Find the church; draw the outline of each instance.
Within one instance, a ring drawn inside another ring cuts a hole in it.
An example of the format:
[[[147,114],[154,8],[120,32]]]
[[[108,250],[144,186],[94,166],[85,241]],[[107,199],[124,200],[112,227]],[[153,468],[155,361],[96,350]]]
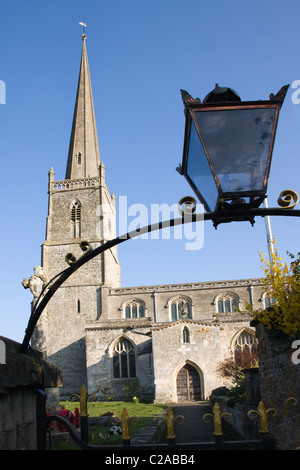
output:
[[[199,282],[183,284],[122,287],[117,246],[95,257],[75,272],[58,290],[47,305],[36,326],[31,345],[63,372],[63,386],[60,390],[60,399],[67,399],[85,384],[89,393],[95,393],[100,401],[124,399],[126,388],[133,382],[139,385],[140,397],[159,403],[204,400],[214,389],[224,385],[217,369],[221,362],[230,357],[237,361],[246,355],[256,357],[256,339],[250,324],[250,316],[243,312],[249,303],[255,309],[264,308],[266,303],[260,279],[242,279],[212,282]],[[43,285],[68,266],[65,259],[68,252],[81,257],[80,242],[86,241],[95,248],[116,237],[116,198],[106,185],[105,166],[100,157],[85,34],[83,34],[79,78],[65,176],[65,180],[56,180],[53,168],[49,170],[48,193],[48,212],[46,222],[46,236],[42,248],[41,266],[35,268],[35,274],[31,280],[31,290],[36,298],[40,290],[39,285]]]

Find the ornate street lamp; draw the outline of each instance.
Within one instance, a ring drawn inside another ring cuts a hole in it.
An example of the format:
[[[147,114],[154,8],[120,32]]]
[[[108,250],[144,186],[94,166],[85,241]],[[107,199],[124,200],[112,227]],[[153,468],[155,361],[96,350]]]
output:
[[[202,103],[199,98],[194,99],[186,91],[181,90],[186,115],[184,144],[182,164],[177,169],[186,179],[207,212],[213,212],[245,210],[259,207],[266,197],[267,186],[279,113],[289,86],[285,86],[275,95],[271,94],[268,101],[251,101],[243,102],[233,89],[219,87],[217,83],[214,90],[206,96]],[[245,216],[235,220],[249,220],[253,224],[253,218]],[[232,221],[224,219],[223,222]]]

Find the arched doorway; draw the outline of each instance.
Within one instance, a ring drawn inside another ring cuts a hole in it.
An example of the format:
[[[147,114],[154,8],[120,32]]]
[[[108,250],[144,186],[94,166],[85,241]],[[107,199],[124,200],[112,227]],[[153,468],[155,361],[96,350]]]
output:
[[[201,383],[199,374],[193,366],[189,364],[185,364],[179,371],[177,375],[176,381],[177,389],[177,402],[188,401],[197,401],[201,400]]]

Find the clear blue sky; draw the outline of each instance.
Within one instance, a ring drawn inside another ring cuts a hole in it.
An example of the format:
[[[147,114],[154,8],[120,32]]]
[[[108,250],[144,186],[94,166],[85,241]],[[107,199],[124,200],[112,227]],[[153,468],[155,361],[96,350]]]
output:
[[[53,165],[56,180],[64,178],[81,54],[81,21],[86,22],[87,47],[92,83],[101,158],[105,162],[108,187],[117,196],[128,196],[128,206],[137,203],[146,205],[150,211],[151,204],[176,204],[181,197],[192,194],[185,180],[175,170],[182,158],[184,127],[184,117],[180,89],[185,89],[193,96],[203,99],[216,83],[234,88],[243,100],[268,99],[271,92],[275,93],[284,85],[300,79],[298,51],[300,6],[298,0],[287,0],[284,5],[277,0],[226,1],[174,0],[89,0],[85,2],[74,0],[1,1],[1,78],[6,84],[6,104],[0,104],[1,186],[1,315],[0,334],[22,342],[30,311],[31,293],[23,288],[20,281],[33,275],[33,267],[40,264],[40,246],[44,243],[48,198],[47,192],[48,172]],[[210,222],[205,223],[203,248],[197,251],[185,250],[185,240],[130,240],[119,247],[123,286],[193,282],[258,277],[262,275],[258,252],[267,250],[264,219],[257,219],[254,228],[247,222],[221,225],[216,231]],[[276,206],[279,192],[290,188],[300,193],[299,175],[300,136],[300,105],[293,104],[290,88],[280,115],[268,189],[269,206]],[[287,259],[286,251],[299,252],[299,219],[273,217],[271,223],[280,253]]]

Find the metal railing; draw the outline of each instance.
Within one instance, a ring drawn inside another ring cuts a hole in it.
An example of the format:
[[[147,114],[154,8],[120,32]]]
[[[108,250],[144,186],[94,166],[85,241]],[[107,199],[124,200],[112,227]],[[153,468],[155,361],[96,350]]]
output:
[[[87,404],[90,397],[96,400],[95,395],[87,393],[86,386],[82,386],[79,393],[71,395],[70,399],[77,397],[80,402],[80,435],[69,420],[61,416],[47,416],[45,408],[46,398],[44,391],[39,391],[37,395],[37,416],[38,450],[47,450],[47,434],[49,435],[48,448],[51,448],[51,423],[56,422],[64,426],[71,438],[83,450],[116,451],[129,450],[168,451],[179,451],[205,450],[210,449],[215,450],[230,449],[277,450],[276,440],[270,436],[268,419],[271,415],[276,416],[278,412],[273,408],[266,408],[263,402],[259,402],[257,409],[251,409],[245,415],[250,419],[257,415],[259,419],[259,426],[258,433],[260,437],[256,439],[240,439],[228,441],[224,436],[222,420],[232,421],[232,413],[222,412],[220,405],[216,402],[212,408],[212,412],[204,414],[202,420],[206,423],[213,422],[213,430],[211,442],[192,442],[182,443],[176,442],[176,434],[174,428],[175,423],[179,424],[188,423],[183,415],[175,415],[171,406],[167,407],[165,415],[155,418],[155,423],[158,427],[163,421],[166,427],[165,443],[159,443],[135,445],[131,444],[130,424],[134,420],[139,422],[140,418],[136,416],[129,416],[125,407],[121,413],[120,417],[115,416],[111,418],[111,426],[119,423],[122,431],[122,444],[105,446],[90,444],[88,434],[88,421]],[[282,416],[286,416],[288,403],[296,404],[297,400],[290,396],[285,402]]]

